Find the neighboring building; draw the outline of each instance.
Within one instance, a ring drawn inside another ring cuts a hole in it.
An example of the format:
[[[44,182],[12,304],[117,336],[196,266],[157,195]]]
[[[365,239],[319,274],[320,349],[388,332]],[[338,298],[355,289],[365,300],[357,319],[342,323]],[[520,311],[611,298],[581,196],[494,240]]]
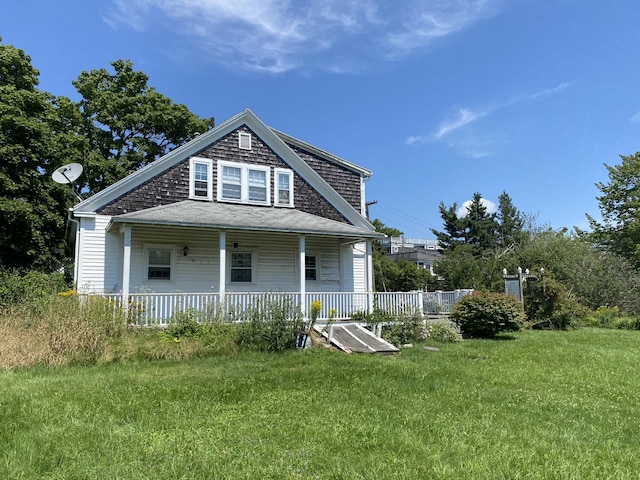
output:
[[[435,276],[433,269],[434,264],[442,257],[442,249],[438,244],[437,240],[397,237],[388,237],[382,240],[382,244],[387,254],[389,254],[391,260],[397,262],[403,259],[415,264],[420,268],[429,270],[431,274]]]
[[[368,170],[267,126],[249,110],[244,111],[75,206],[70,213],[77,226],[75,248],[75,280],[79,292],[121,293],[124,302],[133,292],[212,292],[224,296],[225,292],[295,292],[303,297],[310,292],[340,292],[369,293],[373,291],[371,242],[381,237],[365,217],[365,182],[372,173]]]

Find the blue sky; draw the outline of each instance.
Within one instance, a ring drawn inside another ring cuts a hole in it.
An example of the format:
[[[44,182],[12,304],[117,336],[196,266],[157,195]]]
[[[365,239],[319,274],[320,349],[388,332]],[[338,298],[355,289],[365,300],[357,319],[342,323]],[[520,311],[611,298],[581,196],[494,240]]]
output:
[[[521,211],[538,216],[538,222],[554,228],[587,226],[585,214],[598,215],[596,182],[608,180],[603,164],[619,164],[619,157],[640,151],[640,2],[633,0],[326,0],[287,1],[283,0],[4,0],[0,17],[0,35],[5,43],[24,49],[40,73],[40,89],[79,99],[71,82],[84,70],[109,67],[117,59],[129,59],[150,77],[149,85],[203,117],[215,117],[218,123],[248,107],[265,123],[373,171],[367,190],[371,216],[405,232],[405,236],[433,238],[429,228],[442,229],[438,203],[461,204],[478,191],[492,203],[506,190]]]

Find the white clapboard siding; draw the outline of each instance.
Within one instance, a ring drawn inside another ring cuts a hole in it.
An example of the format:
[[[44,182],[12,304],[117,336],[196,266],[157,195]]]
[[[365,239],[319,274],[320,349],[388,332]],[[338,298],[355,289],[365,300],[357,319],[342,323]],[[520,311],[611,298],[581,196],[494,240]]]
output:
[[[352,262],[352,266],[351,270],[353,275],[353,292],[367,292],[366,275],[366,265],[367,261],[366,252],[366,245],[363,241],[362,243],[353,244],[352,255],[353,255]]]
[[[161,226],[132,225],[130,276],[130,291],[163,293],[180,292],[216,292],[220,291],[219,278],[219,233],[215,230],[159,227]],[[295,234],[239,232],[227,232],[226,245],[228,256],[234,251],[252,253],[256,262],[254,281],[250,284],[230,283],[230,257],[227,258],[227,291],[250,292],[280,291],[293,292],[299,291],[299,236]],[[354,274],[350,271],[353,264],[353,249],[350,245],[342,246],[337,239],[306,236],[306,250],[309,255],[318,255],[318,281],[307,283],[307,291],[329,292],[352,291]],[[92,277],[94,283],[109,292],[117,292],[122,288],[123,234],[119,232],[111,232],[105,236],[107,244],[90,251],[95,257],[88,265],[95,263],[98,267]],[[174,257],[171,280],[147,280],[146,248],[160,246],[171,249]],[[357,273],[356,278],[363,279],[365,273]],[[188,256],[183,254],[184,247],[188,247]]]
[[[130,292],[148,291],[161,293],[178,292],[219,292],[219,234],[216,230],[174,228],[134,225],[132,231],[130,278]],[[299,291],[299,238],[297,234],[229,232],[227,236],[227,252],[238,251],[251,251],[255,256],[256,265],[254,282],[250,284],[235,284],[229,282],[230,276],[228,272],[226,290],[251,292],[278,291]],[[107,215],[81,219],[81,235],[82,267],[78,276],[78,287],[85,291],[117,293],[122,287],[123,233],[115,230],[105,234],[105,229],[110,219]],[[307,282],[306,291],[328,292],[337,291],[366,292],[366,266],[365,244],[340,245],[337,239],[307,236],[306,250],[309,255],[318,255],[318,281]],[[145,247],[158,246],[171,247],[174,257],[172,280],[148,280]],[[187,257],[182,254],[185,245],[189,249]],[[231,263],[227,260],[228,269]]]
[[[78,239],[80,243],[80,259],[79,263],[82,267],[78,269],[78,275],[76,279],[76,284],[78,289],[84,292],[103,292],[105,288],[105,229],[111,217],[97,215],[99,216],[89,218],[85,217],[79,219],[80,227],[80,234]]]

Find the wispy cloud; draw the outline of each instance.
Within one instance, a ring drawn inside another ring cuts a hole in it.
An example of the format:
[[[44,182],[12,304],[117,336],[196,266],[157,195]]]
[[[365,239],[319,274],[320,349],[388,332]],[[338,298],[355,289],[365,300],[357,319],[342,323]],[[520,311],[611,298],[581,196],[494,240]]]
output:
[[[629,118],[629,121],[633,123],[640,123],[640,111],[633,115],[633,116]]]
[[[409,8],[401,9],[400,13],[402,17],[398,25],[394,25],[390,33],[385,35],[387,54],[390,58],[400,57],[410,53],[417,49],[428,46],[436,39],[456,33],[466,28],[480,20],[494,15],[497,10],[496,2],[486,0],[445,1],[419,2],[410,2]]]
[[[575,82],[563,82],[553,87],[544,89],[531,93],[518,95],[506,100],[494,103],[487,107],[474,109],[470,108],[458,108],[454,114],[441,121],[435,130],[426,134],[410,136],[405,139],[405,144],[410,145],[446,141],[448,145],[461,151],[464,155],[474,158],[490,156],[490,140],[493,136],[484,134],[482,138],[466,134],[461,135],[464,128],[481,118],[492,115],[499,111],[516,105],[534,102],[560,93],[572,86]],[[631,119],[636,118],[640,123],[640,112]],[[455,133],[459,133],[455,139],[451,139]]]
[[[478,119],[491,113],[491,110],[479,111],[473,111],[467,108],[460,108],[453,116],[448,118],[441,122],[435,132],[416,136],[411,136],[406,139],[406,143],[410,145],[418,143],[432,142],[444,139],[448,135],[477,120]]]
[[[111,0],[112,8],[105,20],[114,28],[130,28],[142,32],[160,27],[174,31],[225,65],[236,68],[279,73],[298,68],[319,68],[336,72],[353,71],[354,65],[364,68],[382,60],[394,60],[429,47],[436,39],[457,33],[481,20],[497,13],[497,0],[406,0],[398,3],[385,0],[307,0],[303,2],[287,0]]]

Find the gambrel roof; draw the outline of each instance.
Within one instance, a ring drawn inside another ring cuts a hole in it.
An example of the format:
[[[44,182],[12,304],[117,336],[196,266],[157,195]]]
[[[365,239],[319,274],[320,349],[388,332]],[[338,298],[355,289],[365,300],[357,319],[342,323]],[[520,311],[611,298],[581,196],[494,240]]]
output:
[[[100,209],[163,172],[195,155],[208,146],[244,125],[248,127],[304,180],[330,203],[346,220],[359,229],[370,232],[375,231],[373,227],[360,212],[359,212],[332,187],[307,163],[294,151],[295,146],[308,151],[327,161],[338,165],[358,174],[363,180],[371,175],[370,171],[269,127],[265,124],[248,108],[238,114],[144,167],[73,207],[73,214],[77,216],[93,215]]]

